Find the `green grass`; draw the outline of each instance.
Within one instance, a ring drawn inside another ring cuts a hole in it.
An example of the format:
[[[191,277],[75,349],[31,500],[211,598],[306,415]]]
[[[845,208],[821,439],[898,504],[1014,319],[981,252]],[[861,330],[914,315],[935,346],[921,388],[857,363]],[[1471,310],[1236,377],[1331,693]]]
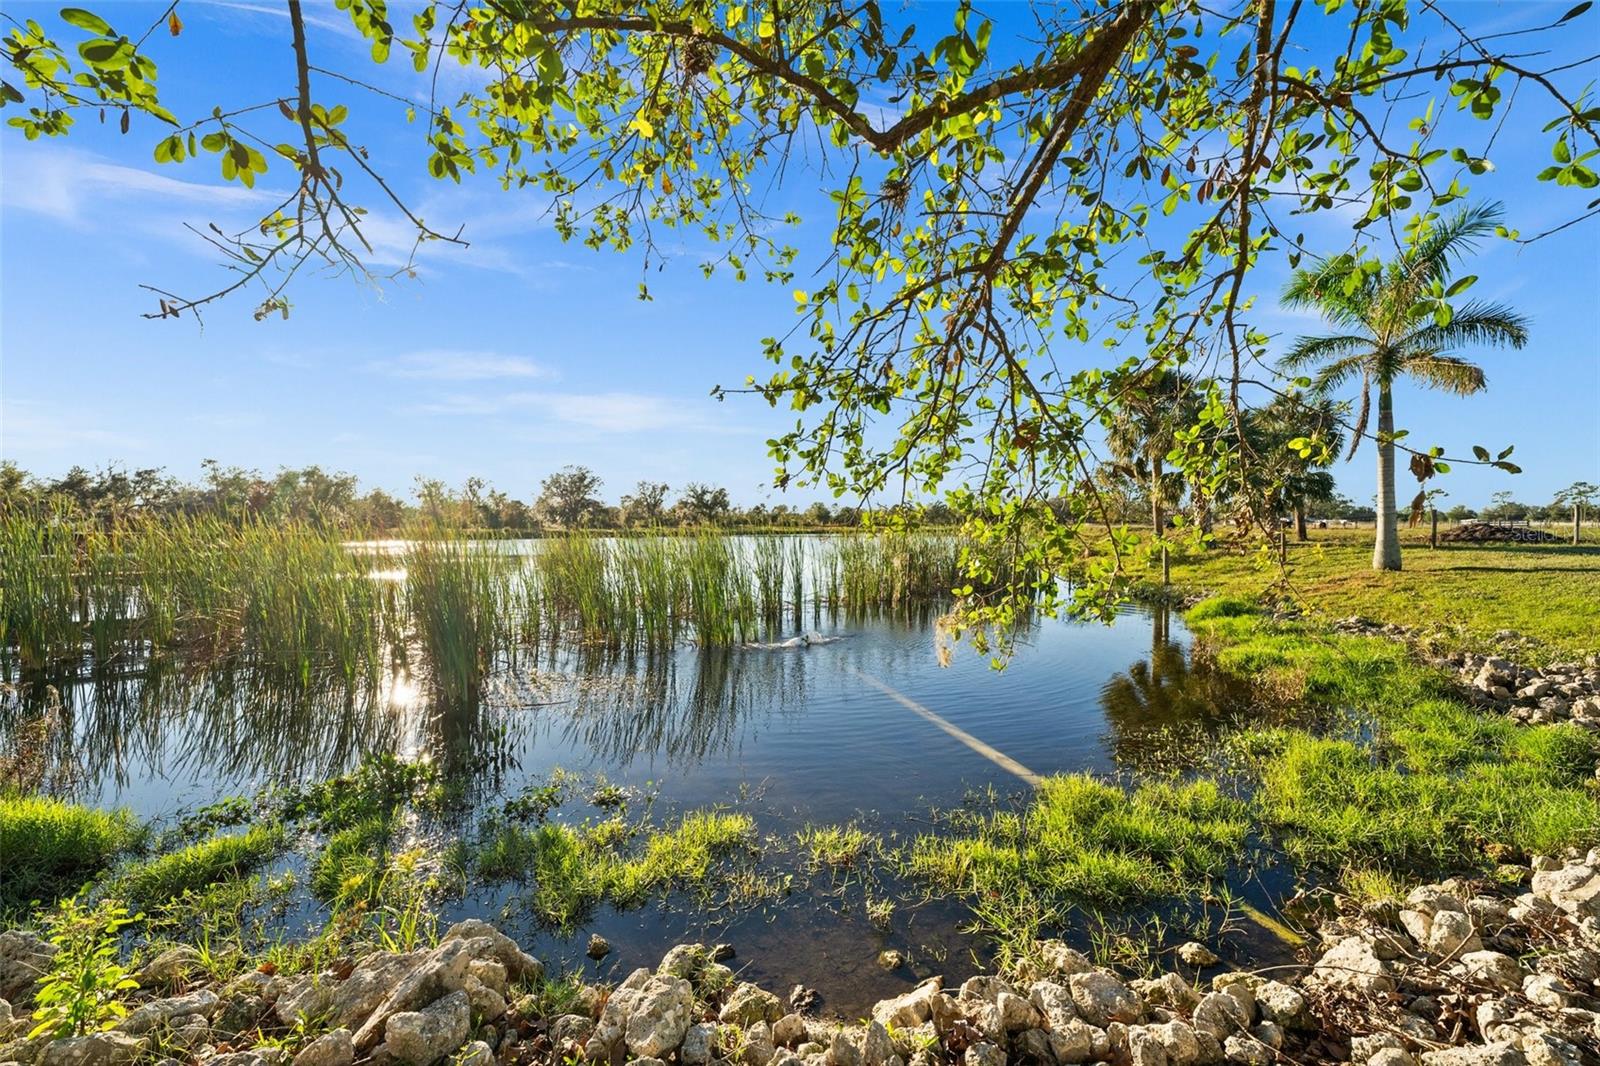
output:
[[[528,881],[531,907],[542,922],[557,928],[573,928],[603,902],[622,908],[639,905],[652,896],[683,889],[709,895],[731,860],[753,856],[756,842],[755,822],[747,815],[716,811],[693,811],[665,829],[631,825],[618,818],[575,826],[549,822],[530,827],[501,825],[486,841],[478,856],[477,873],[491,879]]]
[[[255,871],[284,851],[287,846],[287,834],[279,824],[257,825],[241,833],[219,834],[174,852],[135,864],[122,874],[117,883],[117,890],[133,903],[144,906],[175,898],[187,892],[201,892],[222,881],[235,880]]]
[[[1430,550],[1425,530],[1402,530],[1404,570],[1381,573],[1370,568],[1372,530],[1313,530],[1309,543],[1288,542],[1287,586],[1283,586],[1274,549],[1264,553],[1227,541],[1208,551],[1173,559],[1172,584],[1186,590],[1253,601],[1262,595],[1286,596],[1310,610],[1332,619],[1357,615],[1388,623],[1438,629],[1451,646],[1486,650],[1496,645],[1495,634],[1506,629],[1538,642],[1535,657],[1560,660],[1600,650],[1600,542],[1580,545],[1446,545]]]
[[[332,833],[317,852],[311,866],[310,888],[315,896],[327,902],[337,902],[372,897],[380,887],[387,867],[387,854],[394,827],[390,817],[372,816]]]
[[[1600,740],[1572,724],[1526,726],[1498,713],[1477,710],[1454,699],[1450,676],[1415,660],[1403,645],[1385,638],[1336,634],[1305,623],[1278,624],[1208,602],[1189,612],[1189,622],[1222,669],[1254,679],[1259,688],[1340,712],[1329,729],[1319,735],[1300,728],[1244,731],[1232,741],[1259,782],[1254,799],[1256,815],[1298,860],[1327,868],[1384,866],[1419,871],[1487,867],[1503,859],[1600,842],[1600,794],[1592,774],[1600,755]]]
[[[39,796],[12,797],[0,795],[0,856],[4,856],[4,876],[0,878],[0,916],[16,913],[36,899],[47,905],[73,892],[108,867],[118,854],[136,842],[142,831],[127,811],[94,809]]]
[[[907,864],[908,873],[939,891],[968,897],[981,924],[1003,942],[1025,946],[1041,928],[1061,928],[1073,907],[1133,903],[1203,890],[1241,850],[1248,834],[1247,807],[1210,781],[1146,783],[1130,790],[1082,774],[1052,776],[1040,784],[1026,810],[964,816],[951,834],[926,834],[913,843]]]
[[[875,837],[858,826],[852,824],[843,826],[807,826],[796,834],[797,841],[812,869],[844,870],[860,866],[876,854],[879,844]]]

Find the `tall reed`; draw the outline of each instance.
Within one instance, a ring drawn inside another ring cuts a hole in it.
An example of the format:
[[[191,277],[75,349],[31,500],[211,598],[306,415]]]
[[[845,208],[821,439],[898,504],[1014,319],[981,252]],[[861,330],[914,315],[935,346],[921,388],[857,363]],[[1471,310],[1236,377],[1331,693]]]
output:
[[[509,574],[514,558],[490,547],[476,545],[460,537],[448,534],[411,540],[403,556],[406,575],[406,599],[417,643],[420,647],[435,693],[445,704],[458,706],[476,702],[500,652],[509,646],[512,629],[505,607],[509,601]]]

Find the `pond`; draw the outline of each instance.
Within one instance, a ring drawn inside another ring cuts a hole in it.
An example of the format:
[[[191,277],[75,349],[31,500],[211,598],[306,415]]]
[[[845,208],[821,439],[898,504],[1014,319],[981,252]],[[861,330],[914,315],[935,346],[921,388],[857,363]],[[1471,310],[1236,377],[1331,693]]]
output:
[[[57,692],[69,720],[75,799],[164,820],[225,797],[251,794],[268,785],[316,783],[338,775],[375,751],[431,761],[484,811],[564,771],[653,798],[656,813],[724,805],[752,814],[764,839],[790,839],[805,826],[855,823],[885,838],[904,840],[931,829],[936,811],[1024,796],[1037,776],[1074,771],[1114,774],[1183,764],[1209,733],[1244,704],[1237,684],[1191,661],[1189,634],[1167,610],[1128,606],[1112,624],[1040,619],[1021,633],[1002,670],[965,645],[942,649],[935,611],[898,611],[848,618],[821,611],[758,644],[595,659],[567,649],[548,649],[496,674],[477,706],[444,710],[430,706],[425,685],[397,671],[369,698],[341,686],[283,686],[246,671],[150,664],[118,675],[32,686],[3,706],[0,734]],[[447,917],[481,916],[496,920],[549,960],[618,977],[687,939],[733,943],[736,967],[772,988],[806,984],[836,1013],[851,1016],[933,972],[957,979],[990,963],[989,949],[959,904],[942,900],[905,901],[885,923],[865,918],[866,895],[906,888],[896,883],[870,886],[848,879],[831,889],[714,913],[685,904],[600,911],[579,930],[562,936],[541,928],[520,906],[517,884],[477,885],[444,905]],[[1284,947],[1248,929],[1232,947],[1256,960],[1281,957]],[[1283,880],[1240,875],[1237,889],[1268,909]],[[599,965],[582,958],[590,932],[605,935],[615,950]],[[904,952],[906,964],[886,971],[877,962],[885,947]],[[318,908],[307,896],[290,920],[314,921]]]

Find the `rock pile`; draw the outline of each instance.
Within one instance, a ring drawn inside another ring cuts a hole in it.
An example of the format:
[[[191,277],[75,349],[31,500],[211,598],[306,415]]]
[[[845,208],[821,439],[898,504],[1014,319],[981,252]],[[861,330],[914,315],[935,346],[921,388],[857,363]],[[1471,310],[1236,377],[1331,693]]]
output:
[[[1564,539],[1546,531],[1524,526],[1512,526],[1486,522],[1469,522],[1439,533],[1440,542],[1477,543],[1531,543],[1535,544],[1564,543]]]
[[[459,923],[431,950],[376,953],[321,973],[291,976],[255,971],[212,986],[185,983],[199,960],[189,948],[173,948],[140,971],[142,1001],[111,1030],[63,1039],[27,1039],[25,967],[48,963],[48,949],[16,930],[0,938],[19,1009],[0,999],[0,1064],[27,1066],[354,1066],[521,1066],[532,1063],[674,1066],[1054,1066],[1103,1062],[1126,1066],[1354,1062],[1370,1066],[1579,1066],[1600,1056],[1600,851],[1515,870],[1528,891],[1509,899],[1454,882],[1419,887],[1402,902],[1371,905],[1327,922],[1321,950],[1305,974],[1283,981],[1249,973],[1220,973],[1199,986],[1177,972],[1131,982],[1100,968],[1061,941],[1046,941],[1009,976],[977,976],[950,990],[937,977],[874,1007],[864,1023],[844,1024],[812,1016],[802,987],[788,1001],[745,981],[698,943],[674,947],[656,969],[638,968],[612,990],[584,985],[570,1005],[553,1011],[538,993],[544,969],[510,939],[480,920]],[[1180,956],[1210,968],[1218,960],[1201,945],[1186,945]]]
[[[1593,657],[1586,663],[1568,662],[1551,664],[1541,669],[1520,666],[1497,656],[1463,655],[1456,664],[1458,674],[1475,703],[1504,710],[1520,720],[1538,724],[1569,720],[1590,729],[1600,729],[1600,663]]]

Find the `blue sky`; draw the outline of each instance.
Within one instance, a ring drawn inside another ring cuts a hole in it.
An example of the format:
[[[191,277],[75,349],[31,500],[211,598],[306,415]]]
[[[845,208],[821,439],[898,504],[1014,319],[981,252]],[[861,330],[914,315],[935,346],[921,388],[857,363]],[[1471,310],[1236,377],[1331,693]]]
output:
[[[712,401],[709,389],[766,373],[759,340],[793,324],[790,288],[702,278],[692,254],[649,276],[654,302],[639,302],[640,259],[561,243],[537,194],[502,193],[487,179],[456,186],[429,180],[421,169],[420,129],[389,122],[362,128],[375,158],[426,220],[445,230],[463,226],[472,248],[429,250],[417,279],[371,290],[344,279],[308,279],[296,288],[291,319],[254,322],[246,299],[211,307],[204,325],[142,319],[154,301],[139,282],[188,293],[218,285],[217,257],[182,226],[247,219],[268,197],[220,183],[213,157],[174,168],[153,163],[154,126],[136,124],[131,136],[85,122],[65,140],[28,142],[7,129],[0,140],[0,455],[42,475],[114,461],[195,477],[202,457],[260,469],[315,463],[356,472],[365,483],[403,492],[416,474],[458,483],[473,474],[526,499],[544,475],[570,461],[595,467],[612,499],[640,479],[723,483],[740,502],[809,502],[769,491],[764,441],[792,422],[751,397]],[[1502,488],[1534,501],[1579,478],[1600,481],[1600,230],[1593,222],[1523,249],[1497,243],[1472,270],[1483,277],[1474,295],[1510,301],[1534,320],[1532,345],[1521,353],[1483,353],[1490,391],[1464,400],[1400,387],[1397,418],[1418,439],[1456,450],[1515,443],[1522,476],[1459,468],[1443,481],[1451,502],[1480,503]],[[183,36],[156,46],[165,71],[163,100],[182,117],[215,103],[288,94],[293,73],[282,10],[270,3],[185,3]],[[1507,128],[1496,148],[1497,175],[1477,182],[1475,193],[1506,200],[1511,223],[1529,233],[1570,208],[1529,178],[1545,161],[1526,130]],[[361,70],[365,48],[331,8],[316,8],[311,44],[324,66]],[[784,201],[808,220],[795,239],[804,248],[821,249],[829,229],[818,177],[791,171]],[[1310,318],[1273,309],[1283,273],[1264,270],[1256,280],[1266,327],[1287,336],[1317,328]],[[1370,451],[1335,469],[1342,492],[1367,500],[1373,487]],[[162,9],[154,4],[90,4],[120,26],[143,27]],[[381,259],[403,259],[403,226],[380,214],[371,228]],[[323,81],[317,97],[364,114],[379,104]],[[1306,230],[1335,246],[1349,239],[1349,218],[1331,214]],[[1485,23],[1508,16],[1505,4],[1458,4],[1457,16]],[[401,62],[380,75],[405,96],[420,89]],[[56,5],[7,4],[8,12],[52,20]],[[1594,52],[1597,18],[1572,43]],[[282,168],[263,178],[263,190],[280,188]],[[944,20],[945,11],[929,4],[918,18]]]

